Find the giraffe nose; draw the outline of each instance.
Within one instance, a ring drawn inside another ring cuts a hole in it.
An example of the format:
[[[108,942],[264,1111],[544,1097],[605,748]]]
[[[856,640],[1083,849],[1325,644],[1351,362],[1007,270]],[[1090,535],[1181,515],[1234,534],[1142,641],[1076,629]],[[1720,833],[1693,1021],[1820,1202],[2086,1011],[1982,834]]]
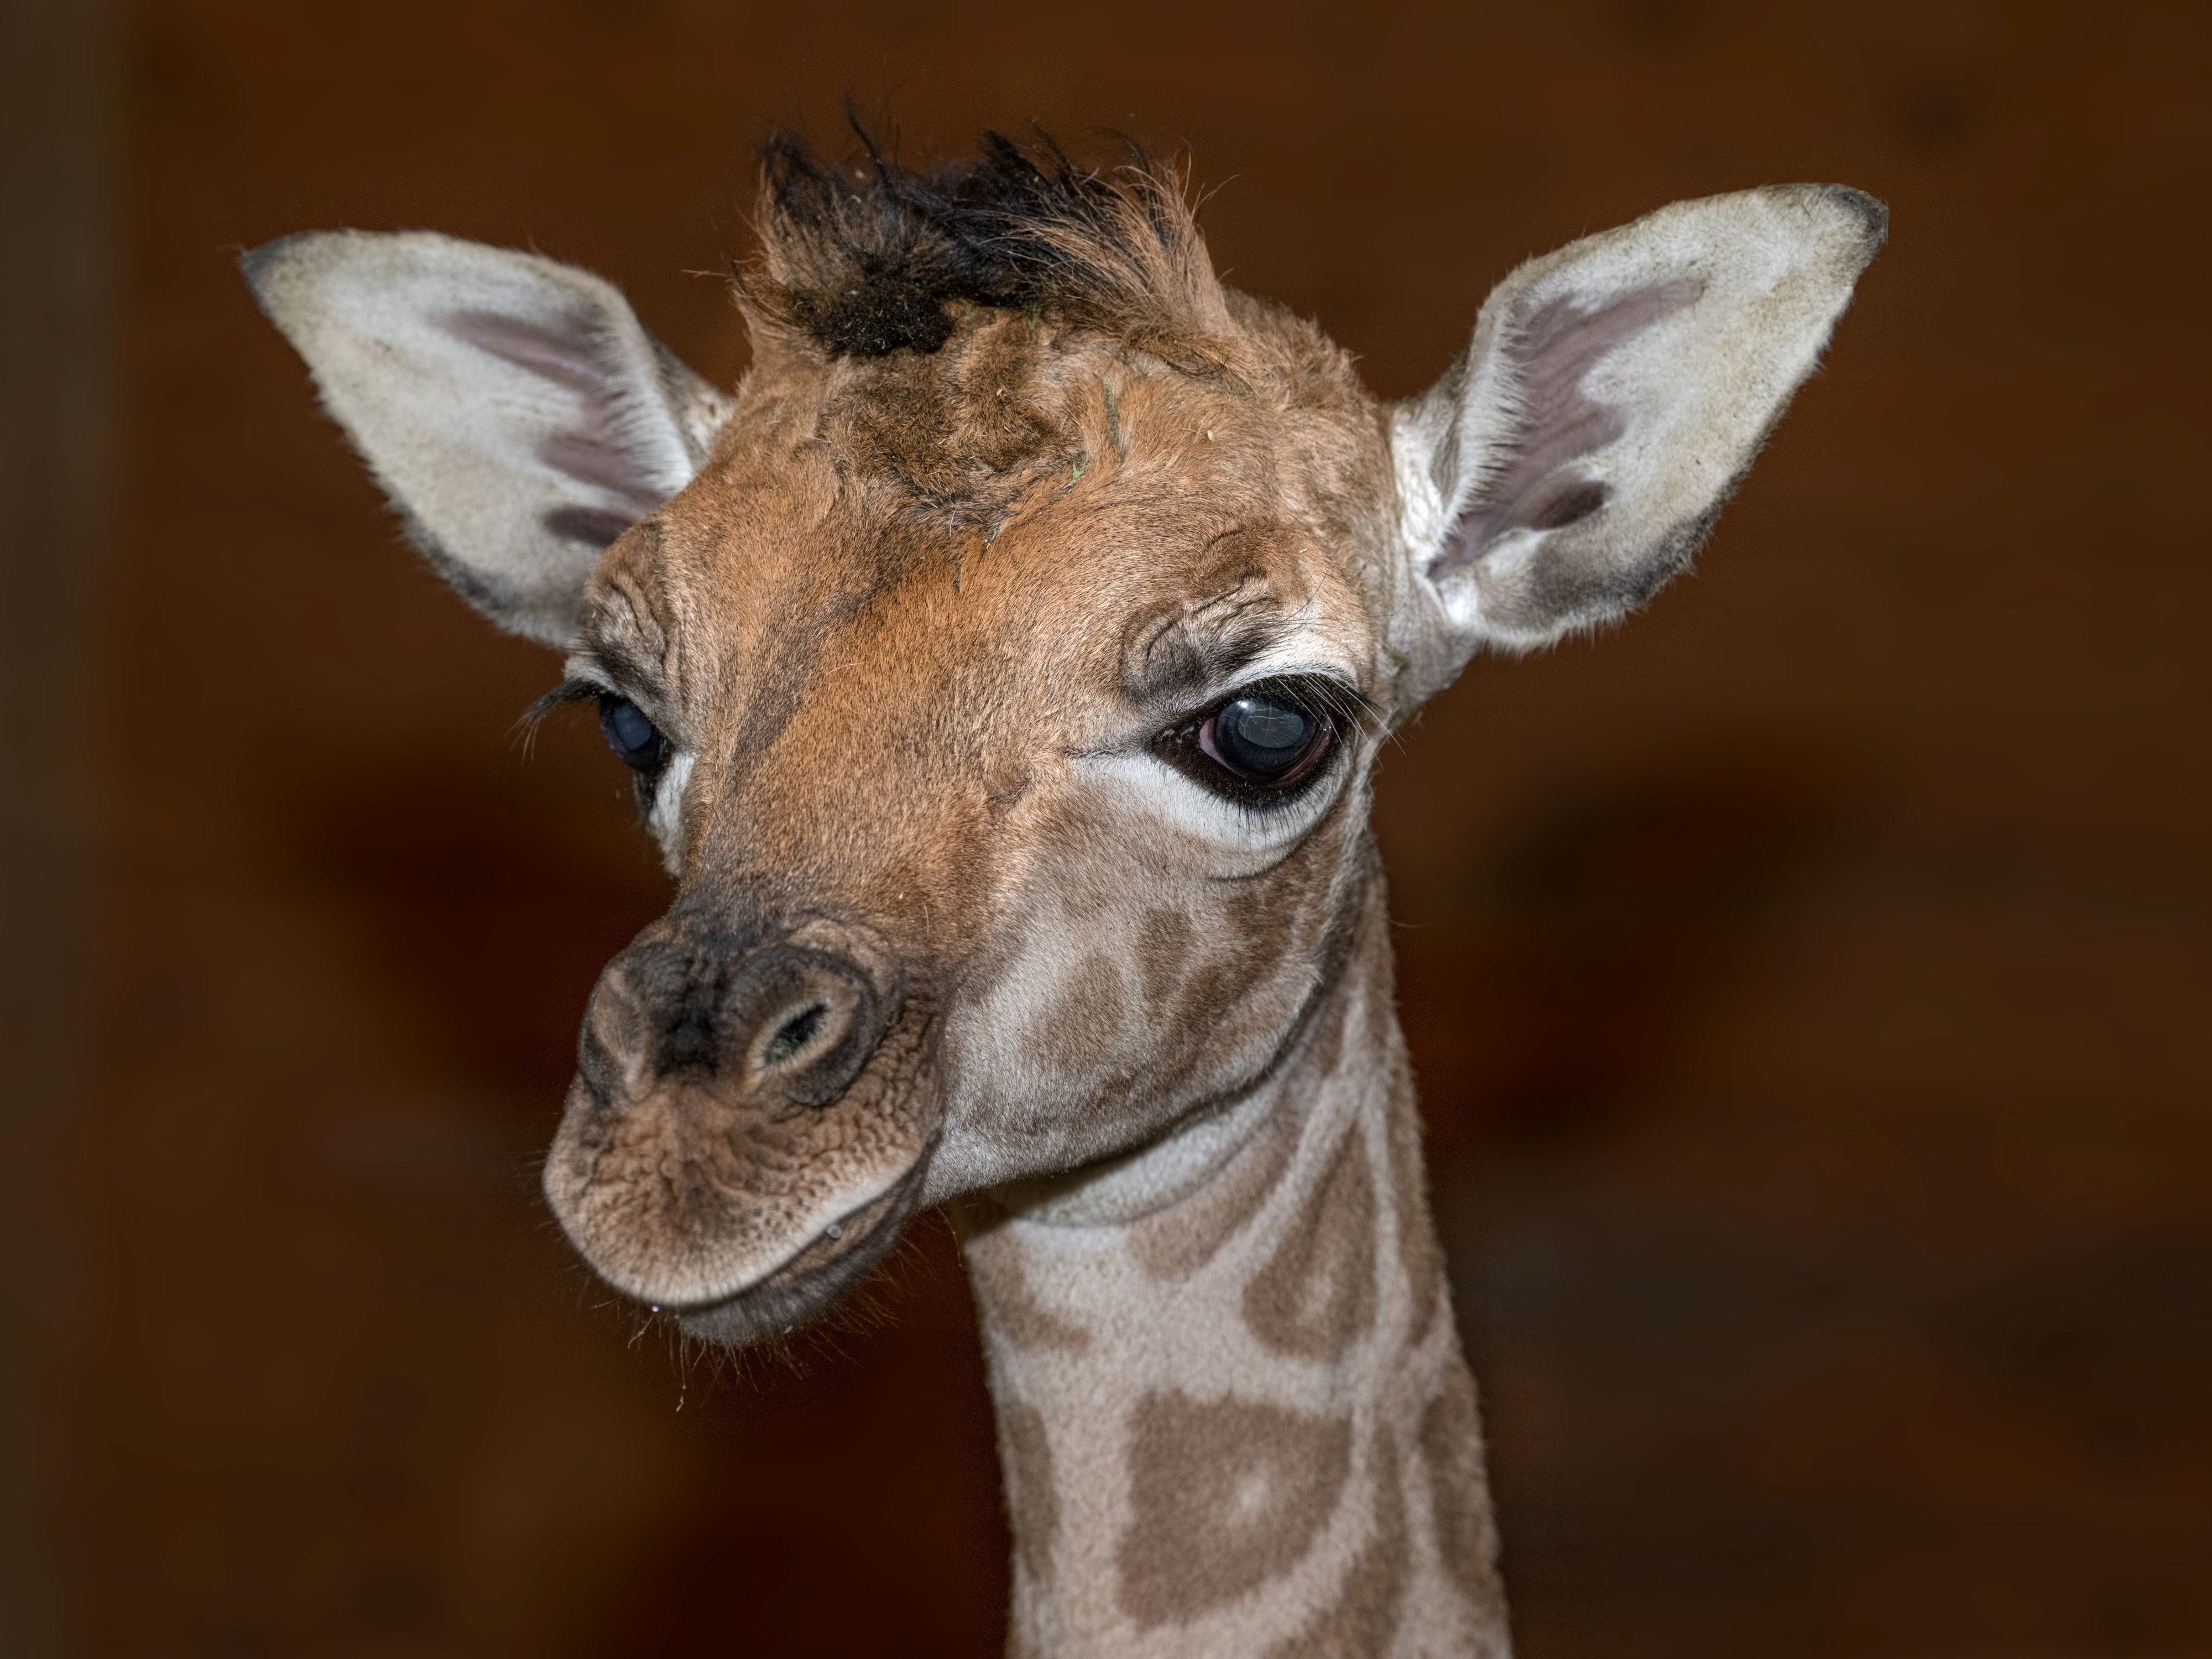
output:
[[[595,989],[580,1046],[580,1067],[593,1093],[605,1105],[641,1098],[666,1085],[691,1080],[766,1105],[826,1106],[841,1097],[866,1066],[888,1023],[872,978],[857,963],[835,952],[784,942],[738,954],[678,936],[635,944],[612,960]]]

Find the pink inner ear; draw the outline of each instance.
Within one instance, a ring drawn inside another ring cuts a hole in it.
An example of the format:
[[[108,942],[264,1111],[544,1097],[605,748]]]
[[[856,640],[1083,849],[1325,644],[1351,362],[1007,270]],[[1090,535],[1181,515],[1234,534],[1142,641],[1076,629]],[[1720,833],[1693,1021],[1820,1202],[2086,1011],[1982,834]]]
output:
[[[538,457],[577,483],[614,500],[574,501],[550,509],[544,516],[544,526],[560,537],[603,548],[659,506],[664,495],[624,428],[625,404],[638,393],[628,383],[618,361],[618,348],[595,317],[580,308],[551,324],[486,311],[455,311],[440,320],[454,337],[575,394],[576,417],[572,426],[546,432],[538,444]]]
[[[1516,432],[1492,473],[1469,503],[1430,568],[1432,577],[1473,563],[1500,537],[1517,528],[1554,529],[1589,516],[1604,505],[1608,492],[1605,484],[1581,474],[1572,464],[1616,441],[1626,430],[1627,415],[1619,408],[1594,402],[1583,393],[1583,384],[1595,366],[1625,339],[1694,302],[1704,290],[1701,280],[1683,279],[1629,291],[1589,309],[1563,295],[1501,330],[1501,347],[1522,405]]]

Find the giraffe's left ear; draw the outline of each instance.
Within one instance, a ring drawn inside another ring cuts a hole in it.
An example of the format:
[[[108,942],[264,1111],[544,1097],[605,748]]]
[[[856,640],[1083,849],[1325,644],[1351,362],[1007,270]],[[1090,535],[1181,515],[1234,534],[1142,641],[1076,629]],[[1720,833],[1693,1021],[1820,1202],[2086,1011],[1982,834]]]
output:
[[[1609,621],[1639,605],[1686,564],[1792,394],[1808,375],[1885,234],[1887,211],[1872,198],[1843,186],[1790,185],[1680,203],[1522,265],[1486,301],[1468,351],[1434,388],[1394,410],[1393,452],[1402,514],[1394,648],[1402,661],[1400,705],[1407,706],[1446,684],[1483,644],[1523,651]]]

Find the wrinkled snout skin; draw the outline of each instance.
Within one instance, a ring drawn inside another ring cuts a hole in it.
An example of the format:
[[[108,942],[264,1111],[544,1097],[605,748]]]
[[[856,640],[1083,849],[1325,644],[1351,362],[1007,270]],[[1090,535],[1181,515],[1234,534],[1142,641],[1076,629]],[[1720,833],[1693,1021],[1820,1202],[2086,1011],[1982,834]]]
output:
[[[590,586],[586,636],[570,671],[637,703],[667,737],[674,759],[640,794],[678,885],[672,908],[611,963],[593,992],[544,1188],[568,1236],[608,1283],[720,1341],[776,1334],[818,1313],[878,1261],[919,1206],[1124,1153],[1259,1078],[1301,1029],[1348,890],[1370,868],[1364,779],[1378,735],[1347,726],[1327,777],[1290,829],[1243,816],[1146,754],[1152,738],[1215,694],[1221,665],[1274,653],[1386,699],[1376,597],[1362,586],[1392,511],[1385,419],[1334,347],[1273,313],[1302,398],[1258,398],[1000,312],[969,312],[944,352],[863,362],[764,355],[699,477],[609,550]]]
[[[943,1093],[934,1057],[937,1022],[930,996],[909,988],[896,964],[855,929],[812,919],[755,942],[673,915],[653,925],[608,966],[593,992],[579,1041],[579,1068],[544,1177],[556,1212],[611,1285],[653,1304],[694,1309],[697,1334],[738,1342],[782,1329],[865,1274],[890,1247],[912,1209],[942,1115]],[[775,1275],[786,1291],[708,1311],[736,1286],[757,1285]]]

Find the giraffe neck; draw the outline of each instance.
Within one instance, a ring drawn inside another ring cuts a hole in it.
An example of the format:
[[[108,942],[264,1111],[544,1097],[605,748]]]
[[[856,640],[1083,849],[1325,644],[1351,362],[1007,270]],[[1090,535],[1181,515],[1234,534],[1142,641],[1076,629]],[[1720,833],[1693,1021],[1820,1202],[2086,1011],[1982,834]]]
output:
[[[1095,1656],[1452,1654],[1503,1659],[1508,1643],[1472,1379],[1458,1346],[1421,1170],[1418,1110],[1394,1003],[1387,917],[1378,878],[1370,884],[1351,957],[1297,1047],[1273,1077],[1240,1103],[1137,1158],[1041,1201],[969,1216],[965,1248],[981,1315],[1015,1547],[1011,1653]]]

